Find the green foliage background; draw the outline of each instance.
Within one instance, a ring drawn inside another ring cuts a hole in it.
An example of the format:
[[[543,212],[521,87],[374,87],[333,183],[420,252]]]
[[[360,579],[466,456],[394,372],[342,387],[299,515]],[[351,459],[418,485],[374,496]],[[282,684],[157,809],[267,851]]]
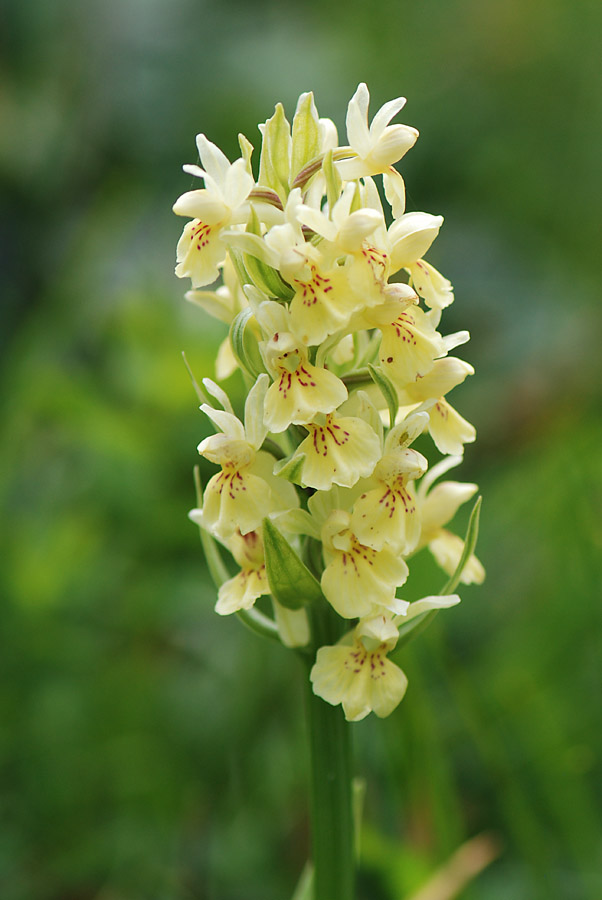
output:
[[[6,212],[2,227],[2,347],[0,759],[0,895],[5,900],[276,900],[289,897],[308,851],[301,675],[294,659],[213,614],[214,594],[187,511],[195,502],[191,475],[197,442],[208,432],[179,355],[184,349],[196,373],[211,374],[220,329],[180,299],[186,286],[173,277],[174,249],[183,222],[170,214],[171,203],[191,184],[179,165],[195,161],[194,134],[202,130],[234,158],[239,129],[258,144],[257,126],[282,99],[291,115],[299,92],[314,89],[319,110],[343,128],[345,106],[360,79],[370,86],[374,108],[400,93],[410,98],[402,120],[421,129],[421,140],[402,163],[410,208],[445,214],[447,222],[430,257],[455,284],[457,301],[446,317],[447,331],[470,327],[473,341],[462,351],[478,373],[453,396],[480,434],[458,476],[479,482],[484,496],[479,553],[489,573],[484,587],[464,589],[462,606],[443,615],[404,655],[411,688],[400,709],[384,723],[370,719],[354,727],[358,772],[368,780],[361,900],[403,900],[467,838],[487,830],[499,839],[502,855],[462,896],[466,900],[596,900],[602,895],[600,729],[602,486],[600,367],[599,139],[602,129],[599,52],[602,6],[595,0],[389,0],[288,3],[274,0],[94,0],[15,3],[1,10],[0,153]],[[417,558],[409,598],[439,587],[439,575]]]

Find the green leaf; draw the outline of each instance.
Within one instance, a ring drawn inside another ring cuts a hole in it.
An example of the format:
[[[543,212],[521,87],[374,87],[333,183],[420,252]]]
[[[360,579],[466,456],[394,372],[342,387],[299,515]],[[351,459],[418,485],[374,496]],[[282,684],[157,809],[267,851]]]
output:
[[[253,311],[248,307],[240,312],[233,320],[230,330],[230,340],[233,352],[241,367],[254,379],[265,371],[263,364],[256,337],[253,333],[250,320],[253,319]]]
[[[320,584],[285,538],[269,519],[265,518],[263,522],[263,536],[267,578],[272,594],[281,605],[291,609],[297,609],[308,603],[323,599]]]
[[[294,179],[297,174],[319,151],[319,121],[317,112],[314,102],[313,93],[309,92],[301,95],[299,99],[292,126],[292,146],[290,180]]]
[[[377,368],[369,363],[368,369],[373,380],[380,390],[388,406],[390,419],[390,427],[394,426],[398,408],[398,399],[396,389],[390,380],[381,369]]]

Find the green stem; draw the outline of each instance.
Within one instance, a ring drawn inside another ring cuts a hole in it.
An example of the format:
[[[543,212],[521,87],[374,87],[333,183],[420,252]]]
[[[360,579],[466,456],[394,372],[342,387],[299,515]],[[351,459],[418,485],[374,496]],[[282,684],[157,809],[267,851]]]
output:
[[[312,826],[312,852],[314,868],[314,887],[313,900],[354,900],[355,868],[354,837],[352,802],[352,771],[350,731],[340,706],[334,707],[320,699],[313,692],[307,671],[307,712],[310,752],[310,807]],[[311,609],[314,645],[319,646],[334,644],[339,637],[340,621],[330,608],[316,604]]]

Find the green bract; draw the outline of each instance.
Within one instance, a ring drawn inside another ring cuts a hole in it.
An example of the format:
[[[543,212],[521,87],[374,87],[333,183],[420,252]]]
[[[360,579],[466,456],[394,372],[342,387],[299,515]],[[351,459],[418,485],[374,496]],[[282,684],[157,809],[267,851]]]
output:
[[[282,605],[290,609],[297,609],[311,602],[318,602],[323,599],[319,583],[288,542],[271,521],[266,518],[263,523],[263,536],[267,575],[272,594]]]

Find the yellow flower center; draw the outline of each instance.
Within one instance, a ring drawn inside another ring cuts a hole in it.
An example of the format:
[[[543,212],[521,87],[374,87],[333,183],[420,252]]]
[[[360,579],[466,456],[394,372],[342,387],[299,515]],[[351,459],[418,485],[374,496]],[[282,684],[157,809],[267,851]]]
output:
[[[386,644],[382,643],[378,645],[377,649],[371,651],[367,650],[362,641],[356,640],[353,648],[344,662],[345,668],[350,669],[355,674],[359,674],[363,669],[367,670],[371,679],[376,680],[386,675],[385,667]]]
[[[311,265],[310,269],[312,277],[310,281],[306,282],[295,279],[294,283],[298,286],[298,290],[302,298],[303,305],[310,307],[316,304],[321,295],[330,293],[334,288],[331,279],[320,274],[315,265]]]
[[[329,451],[329,443],[332,442],[339,447],[344,445],[348,442],[350,435],[342,426],[337,424],[333,419],[332,415],[326,415],[326,420],[324,424],[316,423],[311,423],[305,426],[312,435],[312,442],[316,454],[326,457]]]
[[[200,251],[209,244],[211,233],[214,229],[214,228],[198,220],[198,224],[194,224],[190,233],[190,239],[192,242],[196,242],[196,249]]]

